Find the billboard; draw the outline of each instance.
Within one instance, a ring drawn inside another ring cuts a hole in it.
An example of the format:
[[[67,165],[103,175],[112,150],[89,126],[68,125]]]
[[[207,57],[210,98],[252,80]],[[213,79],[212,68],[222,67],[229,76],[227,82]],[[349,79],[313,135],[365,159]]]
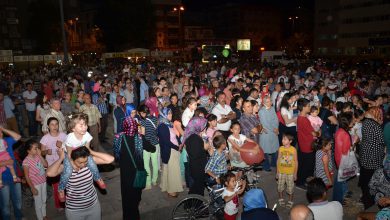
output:
[[[238,39],[237,42],[237,50],[240,51],[249,51],[251,48],[251,44],[250,39]]]

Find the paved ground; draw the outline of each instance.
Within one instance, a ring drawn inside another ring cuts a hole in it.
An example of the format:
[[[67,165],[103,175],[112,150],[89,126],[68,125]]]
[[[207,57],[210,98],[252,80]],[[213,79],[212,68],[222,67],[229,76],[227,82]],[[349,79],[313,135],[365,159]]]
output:
[[[170,198],[164,193],[162,193],[158,187],[155,187],[150,190],[144,191],[142,195],[142,199],[140,207],[141,215],[141,220],[152,220],[156,219],[163,220],[169,220],[172,210],[177,202],[187,194],[187,191],[180,194],[178,198],[174,199]],[[110,172],[101,173],[107,185],[107,194],[103,195],[99,193],[99,199],[101,203],[103,219],[109,219],[111,220],[122,219],[122,213],[120,188],[119,169],[116,169]],[[268,204],[271,208],[277,201],[276,182],[274,178],[274,172],[266,172],[260,171],[261,180],[260,187],[263,188],[266,193],[268,200]],[[58,212],[54,207],[54,202],[52,197],[50,197],[47,203],[48,217],[52,220],[60,220],[65,219],[63,212]],[[356,219],[356,214],[360,211],[360,207],[356,206],[354,202],[352,202],[349,207],[344,209],[345,217],[343,218],[349,220]],[[36,219],[35,215],[35,211],[33,207],[33,203],[31,202],[24,202],[23,209],[26,219],[31,220]],[[357,186],[357,178],[349,181],[350,190],[354,192],[353,199],[356,202],[359,197],[360,190]],[[305,191],[296,188],[294,202],[307,204],[305,195]],[[284,220],[288,219],[288,209],[279,206],[276,211]],[[106,143],[103,145],[107,152],[111,152],[110,145]],[[112,143],[112,135],[108,134],[109,139],[108,143]],[[110,122],[108,130],[112,130],[112,125]]]

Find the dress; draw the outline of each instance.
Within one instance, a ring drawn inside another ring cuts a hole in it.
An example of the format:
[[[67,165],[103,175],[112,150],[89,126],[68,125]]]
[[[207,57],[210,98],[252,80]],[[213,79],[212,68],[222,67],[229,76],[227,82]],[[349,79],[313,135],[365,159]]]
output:
[[[277,152],[277,151],[279,147],[279,142],[277,134],[274,131],[274,129],[277,129],[279,124],[277,116],[275,111],[274,108],[268,108],[270,109],[262,108],[259,113],[260,117],[260,121],[262,125],[265,130],[265,132],[261,133],[260,138],[260,146],[264,151],[264,153],[271,154]]]

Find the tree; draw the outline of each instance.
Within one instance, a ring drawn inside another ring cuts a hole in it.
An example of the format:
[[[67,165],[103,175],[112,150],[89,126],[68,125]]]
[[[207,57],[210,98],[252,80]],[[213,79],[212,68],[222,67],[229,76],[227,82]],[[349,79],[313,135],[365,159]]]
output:
[[[104,1],[98,11],[97,21],[96,22],[98,26],[102,31],[102,38],[100,39],[106,46],[109,51],[119,51],[135,47],[140,47],[149,48],[155,36],[154,30],[153,7],[150,0],[111,0],[109,1]]]

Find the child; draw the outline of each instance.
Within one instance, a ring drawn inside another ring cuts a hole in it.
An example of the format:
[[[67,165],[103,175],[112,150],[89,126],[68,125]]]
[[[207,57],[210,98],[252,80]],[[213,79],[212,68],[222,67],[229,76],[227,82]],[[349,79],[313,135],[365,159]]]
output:
[[[334,166],[332,154],[331,150],[332,148],[332,143],[331,139],[324,138],[316,141],[313,144],[314,150],[316,150],[315,172],[315,177],[321,178],[324,182],[328,189],[329,188],[333,185],[333,178]]]
[[[212,141],[215,131],[217,131],[217,116],[213,114],[211,114],[207,116],[208,125],[207,123],[207,125],[206,132],[205,132],[208,139],[211,145],[212,145]]]
[[[22,163],[26,181],[30,188],[34,198],[35,209],[38,220],[47,219],[46,212],[46,200],[47,196],[46,175],[44,167],[48,167],[47,161],[42,157],[38,142],[32,139],[31,139],[26,142],[25,149],[25,158]]]
[[[283,146],[280,147],[278,151],[277,169],[277,173],[276,178],[278,181],[278,190],[279,198],[278,202],[281,207],[285,205],[283,193],[284,189],[289,196],[289,200],[286,206],[287,208],[291,208],[293,205],[293,196],[294,182],[297,178],[298,163],[297,156],[297,152],[295,148],[291,144],[293,141],[294,137],[290,134],[285,133],[283,136],[282,141]]]
[[[182,115],[182,124],[185,128],[188,124],[188,123],[190,120],[194,115],[197,108],[197,100],[194,98],[189,98],[187,102],[187,106]]]
[[[226,139],[221,135],[219,136],[215,136],[213,140],[213,145],[216,149],[213,154],[208,161],[205,168],[205,172],[209,175],[209,181],[208,181],[210,185],[221,184],[220,177],[225,174],[227,173],[227,160],[224,152],[227,146],[226,141]]]
[[[236,217],[238,212],[239,200],[238,196],[242,194],[245,188],[245,181],[243,181],[241,185],[239,182],[237,182],[235,174],[234,174],[230,172],[225,175],[224,179],[224,183],[225,187],[221,197],[225,200],[224,215],[224,219],[227,220],[236,220]]]
[[[314,106],[312,106],[310,110],[310,115],[307,116],[315,132],[321,131],[320,130],[323,123],[322,119],[318,116],[319,112],[318,107]]]
[[[240,152],[251,152],[256,155],[259,151],[259,147],[256,143],[256,147],[252,149],[242,149],[241,147],[246,141],[255,143],[254,141],[248,138],[244,135],[240,134],[241,128],[239,123],[238,122],[234,122],[231,126],[230,132],[231,130],[232,134],[229,136],[228,140],[229,148],[230,160],[232,167],[245,167],[249,166],[241,159]]]
[[[362,110],[356,109],[355,108],[354,114],[354,118],[355,122],[353,127],[351,128],[349,133],[350,133],[352,141],[352,145],[355,145],[359,143],[362,139],[362,122],[361,122],[364,118],[364,113]]]
[[[68,129],[73,132],[68,134],[67,138],[63,144],[63,147],[65,147],[69,157],[65,157],[64,162],[64,170],[62,174],[61,173],[60,183],[58,188],[60,201],[65,201],[64,190],[70,177],[72,173],[72,169],[74,166],[72,161],[70,157],[72,150],[84,146],[89,147],[92,139],[92,137],[88,131],[87,133],[88,125],[87,127],[88,121],[88,116],[83,113],[78,113],[70,116],[70,121],[68,124]],[[94,181],[98,184],[101,189],[105,189],[106,185],[101,178],[97,167],[91,156],[88,157],[88,162],[87,167],[92,171]]]
[[[0,125],[0,163],[7,161],[12,159],[7,151],[8,146],[6,141],[3,138],[3,129]],[[3,187],[2,178],[1,178],[4,171],[6,171],[7,166],[9,168],[13,178],[14,183],[15,182],[20,182],[20,180],[17,176],[14,167],[13,163],[12,165],[0,166],[0,189]]]

